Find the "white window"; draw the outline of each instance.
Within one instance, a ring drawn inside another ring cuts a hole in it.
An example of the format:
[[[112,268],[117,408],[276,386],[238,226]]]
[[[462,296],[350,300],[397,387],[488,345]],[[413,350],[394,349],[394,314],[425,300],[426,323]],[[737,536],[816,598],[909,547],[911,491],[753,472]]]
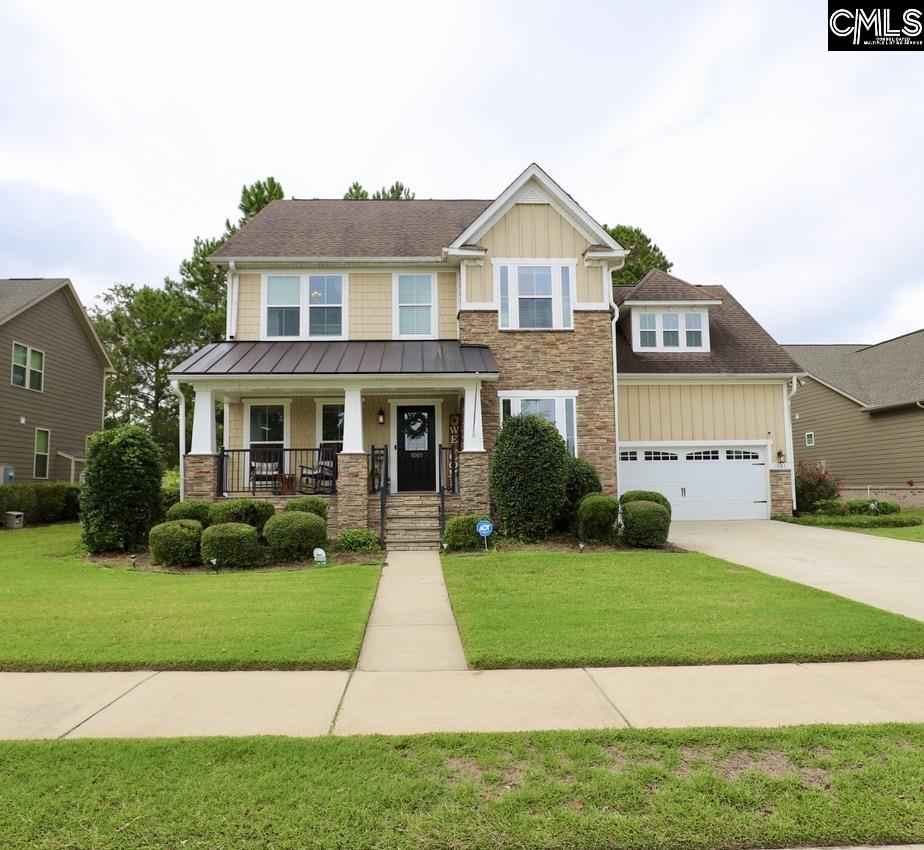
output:
[[[633,450],[625,450],[620,452],[620,461],[638,461],[638,455],[637,451]]]
[[[494,260],[495,283],[499,304],[499,328],[507,330],[569,330],[573,328],[573,304],[575,300],[576,261],[568,259],[537,260]]]
[[[343,333],[343,282],[342,275],[308,275],[309,300],[308,338],[327,337],[341,337]]]
[[[638,351],[650,351],[709,352],[708,312],[701,308],[674,308],[662,310],[647,308],[643,310],[633,309],[632,313],[633,335],[633,350]]]
[[[686,460],[691,461],[715,461],[719,460],[719,453],[718,449],[714,449],[710,450],[702,450],[686,453]]]
[[[733,450],[726,450],[726,460],[759,460],[760,456],[757,452],[748,450],[740,450],[737,449]]]
[[[433,338],[437,337],[436,318],[437,314],[435,293],[434,274],[402,274],[395,274],[395,303],[394,334],[396,338]]]
[[[501,400],[501,423],[510,416],[525,415],[537,415],[555,424],[565,441],[569,453],[577,456],[576,423],[576,391],[525,391],[499,392]]]
[[[657,450],[646,450],[644,453],[644,461],[676,461],[679,459],[677,453]]]
[[[14,342],[12,352],[11,383],[15,386],[26,388],[39,392],[43,392],[44,362],[44,353],[25,345]]]
[[[48,479],[48,464],[50,444],[50,431],[47,429],[35,428],[34,453],[34,478],[44,479]]]
[[[301,333],[301,284],[299,275],[268,275],[266,281],[266,336],[271,338],[286,337],[298,337]]]
[[[806,447],[813,447],[815,444],[815,436],[814,432],[805,432],[805,443]]]

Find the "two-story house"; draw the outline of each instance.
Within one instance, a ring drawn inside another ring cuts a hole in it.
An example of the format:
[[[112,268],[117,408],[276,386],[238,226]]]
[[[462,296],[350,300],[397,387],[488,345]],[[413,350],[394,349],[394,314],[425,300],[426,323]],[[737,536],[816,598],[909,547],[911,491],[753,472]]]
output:
[[[11,469],[17,482],[63,481],[77,483],[84,468],[87,437],[103,426],[106,375],[113,367],[69,279],[0,279],[0,467]]]
[[[490,511],[489,454],[504,417],[530,412],[554,421],[571,452],[595,465],[606,491],[649,486],[671,497],[676,516],[751,517],[792,509],[788,396],[796,365],[722,287],[696,287],[660,272],[614,294],[610,273],[622,265],[626,252],[583,208],[538,166],[532,164],[494,200],[416,200],[402,201],[284,200],[272,202],[211,256],[228,274],[227,340],[206,347],[176,368],[173,378],[196,389],[192,447],[184,462],[185,497],[211,498],[250,492],[280,498],[305,491],[329,494],[335,527],[378,526],[384,502],[387,528],[414,536],[413,527],[396,519],[435,516],[440,493],[447,513]],[[224,402],[224,446],[216,445],[216,400]]]

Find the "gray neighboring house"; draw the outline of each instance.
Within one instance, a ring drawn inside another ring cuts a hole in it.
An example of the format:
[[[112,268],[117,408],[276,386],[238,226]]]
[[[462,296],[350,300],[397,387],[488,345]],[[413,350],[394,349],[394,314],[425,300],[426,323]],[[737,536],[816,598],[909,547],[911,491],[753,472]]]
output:
[[[897,501],[904,505],[924,505],[924,329],[876,344],[788,345],[783,347],[803,368],[808,376],[791,401],[795,460],[822,464],[843,481],[842,494],[848,498],[872,496]]]
[[[53,481],[78,482],[85,460],[87,437],[103,426],[106,375],[113,367],[70,281],[64,278],[42,279],[0,279],[0,467],[14,467],[16,482]]]

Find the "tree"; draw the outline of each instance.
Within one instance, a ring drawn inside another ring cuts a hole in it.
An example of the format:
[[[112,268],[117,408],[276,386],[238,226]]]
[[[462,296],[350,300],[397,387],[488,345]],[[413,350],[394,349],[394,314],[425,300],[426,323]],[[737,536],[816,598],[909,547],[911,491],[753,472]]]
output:
[[[239,209],[243,215],[238,224],[238,230],[273,200],[280,200],[284,198],[284,192],[280,183],[271,176],[264,181],[258,180],[249,186],[242,187]],[[226,230],[230,230],[230,225],[226,221]]]
[[[343,199],[350,200],[365,200],[369,199],[369,194],[358,181],[354,181],[345,194],[344,193]]]
[[[659,247],[639,228],[626,225],[618,225],[611,227],[604,224],[604,229],[624,248],[630,252],[623,267],[612,274],[613,285],[630,286],[635,285],[654,267],[668,273],[673,266]]]
[[[415,193],[401,182],[397,181],[390,186],[375,191],[370,198],[369,194],[358,181],[354,181],[342,198],[349,200],[411,200],[415,198]]]

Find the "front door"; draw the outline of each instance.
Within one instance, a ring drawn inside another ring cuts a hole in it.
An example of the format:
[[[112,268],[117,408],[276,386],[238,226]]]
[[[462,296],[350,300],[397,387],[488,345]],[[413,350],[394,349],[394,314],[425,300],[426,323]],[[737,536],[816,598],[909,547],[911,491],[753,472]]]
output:
[[[397,406],[397,490],[402,491],[435,491],[436,485],[435,406]]]

